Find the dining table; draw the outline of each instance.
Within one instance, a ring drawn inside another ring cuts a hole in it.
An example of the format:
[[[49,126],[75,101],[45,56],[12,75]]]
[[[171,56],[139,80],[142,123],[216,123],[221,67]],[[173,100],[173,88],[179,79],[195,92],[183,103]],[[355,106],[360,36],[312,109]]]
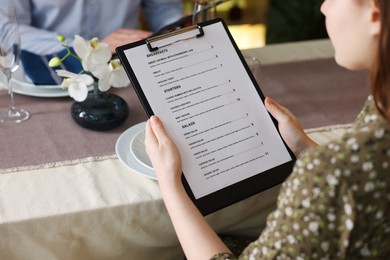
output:
[[[135,145],[142,149],[143,141],[141,135],[147,116],[133,87],[112,88],[108,91],[124,98],[129,108],[129,115],[126,121],[116,128],[104,131],[95,131],[81,127],[72,119],[70,111],[73,101],[65,92],[26,88],[14,82],[15,104],[29,111],[31,116],[27,121],[16,124],[0,124],[0,259],[184,259],[184,255],[164,204],[153,170],[145,166],[131,149]],[[254,76],[263,94],[271,97],[292,111],[301,121],[303,127],[310,137],[318,143],[323,144],[334,138],[338,138],[348,130],[359,112],[369,93],[369,77],[367,71],[349,71],[337,65],[333,58],[334,51],[328,39],[269,45],[261,48],[241,50],[243,56],[256,58],[261,62]],[[267,216],[275,207],[280,184],[206,216],[207,221],[220,234],[245,236],[254,238],[258,236],[265,225]],[[6,107],[9,99],[7,91],[4,86],[0,91],[0,107]],[[23,76],[22,66],[18,74]]]

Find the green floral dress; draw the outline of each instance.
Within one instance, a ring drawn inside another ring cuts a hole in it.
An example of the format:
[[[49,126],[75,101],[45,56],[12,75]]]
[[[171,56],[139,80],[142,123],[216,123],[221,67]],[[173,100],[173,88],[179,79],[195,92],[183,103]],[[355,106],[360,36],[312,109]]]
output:
[[[352,128],[340,139],[306,151],[297,161],[292,173],[282,186],[278,199],[277,208],[267,219],[267,226],[259,238],[245,249],[240,259],[358,259],[362,258],[377,259],[390,259],[390,125],[378,112],[370,96]]]

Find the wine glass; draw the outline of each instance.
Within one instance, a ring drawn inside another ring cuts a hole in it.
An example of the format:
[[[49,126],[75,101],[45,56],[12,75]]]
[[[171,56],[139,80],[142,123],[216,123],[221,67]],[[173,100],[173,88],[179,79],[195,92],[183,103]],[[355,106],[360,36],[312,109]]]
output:
[[[23,109],[15,107],[13,93],[11,77],[13,72],[16,71],[19,66],[20,46],[20,38],[16,14],[14,7],[9,2],[0,4],[0,69],[5,74],[7,81],[8,93],[10,98],[9,107],[4,109],[0,109],[0,123],[9,123],[7,122],[18,123],[27,120],[29,117],[29,113]]]
[[[194,3],[194,7],[192,15],[192,24],[196,24],[202,22],[213,19],[216,17],[216,1],[214,0],[195,0]]]
[[[245,61],[247,64],[252,73],[256,80],[257,80],[259,72],[260,72],[261,67],[261,63],[259,59],[255,57],[251,56],[244,56]]]

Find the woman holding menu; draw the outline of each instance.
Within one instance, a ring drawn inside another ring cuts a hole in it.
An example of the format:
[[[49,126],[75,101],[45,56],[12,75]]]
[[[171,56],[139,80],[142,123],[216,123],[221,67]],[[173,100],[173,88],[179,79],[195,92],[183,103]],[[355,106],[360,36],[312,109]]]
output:
[[[266,228],[257,240],[249,244],[240,257],[244,259],[272,259],[277,257],[299,259],[325,258],[334,259],[352,259],[366,257],[378,259],[389,258],[390,252],[390,174],[390,2],[385,0],[325,0],[321,8],[326,18],[327,30],[336,51],[336,61],[342,66],[352,70],[368,69],[372,72],[371,93],[363,109],[352,128],[341,139],[333,141],[323,146],[317,146],[304,132],[296,118],[286,109],[269,98],[265,101],[267,109],[279,122],[280,131],[285,141],[298,157],[293,171],[281,189],[276,210],[268,218]],[[188,259],[235,259],[231,252],[209,225],[189,198],[181,182],[182,165],[179,152],[158,118],[154,116],[147,122],[145,146],[157,175],[165,203],[184,251]]]

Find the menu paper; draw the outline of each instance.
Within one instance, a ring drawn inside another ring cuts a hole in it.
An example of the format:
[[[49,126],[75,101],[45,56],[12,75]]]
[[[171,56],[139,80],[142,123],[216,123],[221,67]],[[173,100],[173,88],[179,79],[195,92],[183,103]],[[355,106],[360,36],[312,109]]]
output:
[[[229,186],[283,164],[290,162],[292,158],[281,138],[274,123],[265,108],[263,101],[224,28],[223,23],[217,22],[203,27],[204,33],[203,37],[195,37],[197,30],[171,36],[153,44],[163,47],[151,53],[145,44],[124,50],[124,53],[152,111],[161,119],[168,133],[177,145],[181,155],[184,175],[196,200]]]

